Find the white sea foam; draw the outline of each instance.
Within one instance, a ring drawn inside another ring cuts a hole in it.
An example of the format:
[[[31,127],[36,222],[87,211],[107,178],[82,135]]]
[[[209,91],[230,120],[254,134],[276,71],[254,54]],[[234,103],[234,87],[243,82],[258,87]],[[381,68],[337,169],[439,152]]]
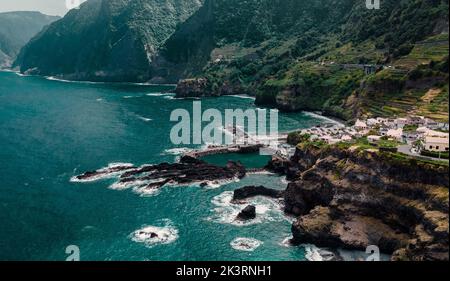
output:
[[[192,149],[185,147],[182,147],[178,148],[174,148],[163,150],[165,151],[161,154],[164,155],[179,155],[192,151]]]
[[[78,179],[77,176],[73,176],[70,180],[72,182],[77,182],[81,183],[86,182],[92,182],[105,179],[113,178],[118,176],[128,170],[131,170],[134,166],[133,164],[129,163],[111,163],[107,166],[96,171],[100,173],[101,174],[85,179]],[[114,172],[109,170],[117,167],[122,167],[129,168],[123,170]]]
[[[139,119],[145,122],[149,122],[153,121],[153,119],[144,117],[142,116],[137,115],[138,119]]]
[[[320,249],[314,245],[309,245],[309,244],[307,245],[303,245],[305,250],[305,258],[309,261],[323,261],[323,259],[319,252]]]
[[[33,75],[29,75],[23,74],[19,72],[14,72],[15,74],[21,77],[29,77]]]
[[[109,186],[108,188],[114,190],[124,190],[133,188],[141,186],[146,185],[149,183],[148,181],[138,180],[134,181],[128,182],[116,182]]]
[[[147,96],[151,96],[155,97],[164,96],[170,95],[166,93],[149,93],[145,95]]]
[[[134,98],[139,96],[125,96],[122,98],[129,99]]]
[[[282,183],[285,184],[289,184],[290,183],[287,179],[286,177],[283,177],[281,180]]]
[[[247,172],[247,175],[274,175],[274,173],[270,171],[264,170],[256,170],[258,171],[253,171]]]
[[[303,246],[305,250],[305,258],[309,261],[329,261],[333,260],[336,256],[334,253],[324,249],[318,248],[317,246],[310,244],[305,244],[301,246]]]
[[[1,70],[0,68],[0,72],[17,73],[19,73],[19,71],[11,69],[3,68]]]
[[[211,201],[214,206],[216,206],[213,210],[214,214],[206,219],[215,223],[230,224],[237,226],[241,226],[273,221],[280,221],[289,219],[284,215],[281,204],[276,200],[270,198],[259,196],[250,198],[245,202],[248,204],[236,204],[232,203],[233,191],[226,191],[214,197]],[[237,215],[249,204],[254,205],[256,209],[256,218],[248,221],[236,220]]]
[[[44,78],[51,81],[53,81],[68,83],[86,84],[105,84],[108,82],[102,82],[84,81],[68,80],[60,78],[59,78],[52,76],[51,76],[44,77]]]
[[[160,193],[161,188],[149,188],[146,186],[137,186],[133,188],[133,192],[141,196],[142,197],[149,197],[154,196]]]
[[[232,179],[226,180],[218,180],[208,181],[206,182],[206,186],[203,187],[206,189],[217,189],[225,185],[235,182],[239,182],[241,180],[237,177]]]
[[[326,121],[326,122],[339,125],[342,125],[342,123],[336,120],[326,117],[322,115],[311,112],[304,112],[305,115]]]
[[[136,179],[138,180],[128,181],[122,182],[118,181],[110,185],[108,188],[114,190],[124,190],[131,189],[136,193],[143,196],[154,195],[159,192],[159,188],[148,188],[147,186],[150,184],[160,182],[164,180],[163,178],[159,178],[155,179],[147,180],[142,180]],[[143,173],[140,173],[140,176],[147,176],[152,174],[155,172],[147,172]],[[144,168],[149,165],[144,165],[140,167],[137,169],[141,169]]]
[[[236,250],[243,251],[248,251],[250,252],[255,250],[260,246],[264,243],[263,242],[253,238],[247,238],[239,237],[230,242],[231,247]]]
[[[227,96],[239,98],[246,99],[256,100],[256,98],[251,96],[243,95],[229,95]]]
[[[279,241],[279,245],[283,246],[284,247],[291,247],[293,246],[291,242],[291,241],[293,237],[291,236],[289,236],[285,238],[280,242]]]
[[[172,243],[178,239],[178,230],[173,225],[171,221],[166,219],[167,220],[163,220],[164,226],[146,226],[138,230],[137,230],[130,234],[130,237],[132,241],[145,244],[148,247],[152,247],[163,244],[168,244]]]

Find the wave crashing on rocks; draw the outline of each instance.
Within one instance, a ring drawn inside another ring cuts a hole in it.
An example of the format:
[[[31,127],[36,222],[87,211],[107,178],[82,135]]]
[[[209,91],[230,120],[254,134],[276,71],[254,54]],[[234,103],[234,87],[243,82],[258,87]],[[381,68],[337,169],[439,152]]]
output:
[[[239,237],[230,242],[231,247],[236,250],[243,251],[251,252],[255,250],[260,246],[264,243],[263,242],[253,238],[247,238]]]
[[[132,164],[125,163],[120,163],[110,164],[108,167],[93,171],[89,171],[71,178],[71,182],[91,182],[106,179],[117,178],[116,182],[109,186],[110,189],[119,190],[131,189],[136,193],[145,196],[157,194],[162,187],[169,186],[199,186],[207,188],[215,188],[219,187],[223,184],[243,178],[246,174],[246,168],[239,163],[230,162],[224,167],[219,167],[191,157],[183,156],[179,163],[163,163],[155,165],[145,165],[137,167]]]
[[[130,236],[132,241],[139,243],[144,243],[146,247],[152,247],[163,244],[168,244],[172,243],[178,239],[178,229],[174,227],[170,220],[164,220],[164,227],[156,226],[146,226],[140,229],[133,232]]]
[[[215,207],[213,210],[214,214],[206,219],[215,223],[230,224],[237,226],[242,226],[256,224],[266,222],[280,221],[290,219],[284,215],[282,204],[278,200],[260,196],[250,198],[245,201],[245,204],[241,204],[233,203],[233,191],[226,191],[212,198],[211,202]],[[256,218],[251,220],[240,220],[236,219],[237,215],[249,204],[256,206]]]

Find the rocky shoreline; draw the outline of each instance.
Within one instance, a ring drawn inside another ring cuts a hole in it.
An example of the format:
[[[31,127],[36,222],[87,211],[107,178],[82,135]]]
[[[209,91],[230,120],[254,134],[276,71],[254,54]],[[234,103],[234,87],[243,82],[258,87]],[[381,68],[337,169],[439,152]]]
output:
[[[148,191],[157,190],[166,185],[181,185],[198,184],[201,186],[205,186],[209,184],[224,181],[243,178],[246,174],[246,169],[241,163],[229,161],[225,167],[221,167],[207,163],[201,160],[191,157],[185,156],[181,158],[179,163],[163,163],[155,165],[145,165],[140,167],[136,167],[127,165],[120,165],[93,171],[89,171],[74,177],[71,181],[78,182],[88,182],[114,174],[118,176],[119,180],[115,186],[134,186],[142,192]]]
[[[268,166],[269,170],[286,175],[290,182],[284,194],[285,212],[299,217],[292,225],[293,243],[304,244],[310,243],[320,247],[342,248],[352,250],[364,250],[371,245],[377,246],[382,253],[391,254],[393,260],[449,260],[448,236],[449,184],[448,167],[444,166],[392,159],[388,155],[367,151],[352,151],[351,149],[306,147],[298,149],[290,161],[274,158]]]
[[[265,169],[271,172],[285,175],[289,183],[286,190],[277,190],[262,186],[245,186],[234,190],[232,203],[244,205],[236,220],[253,220],[256,216],[254,207],[245,200],[258,195],[283,200],[285,214],[297,217],[292,226],[292,245],[311,244],[324,248],[365,251],[368,246],[377,246],[381,253],[389,255],[393,261],[408,260],[418,261],[427,260],[449,260],[449,245],[448,241],[449,229],[449,181],[448,166],[417,161],[413,159],[405,160],[394,159],[387,153],[331,146],[319,148],[314,146],[303,147],[299,146],[291,160],[274,156]],[[119,175],[118,185],[138,185],[140,189],[156,190],[166,185],[182,185],[197,184],[201,186],[245,177],[247,170],[242,164],[230,161],[224,168],[210,164],[189,155],[184,155],[178,163],[165,163],[136,167],[128,165],[116,165],[111,167],[85,173],[74,177],[74,181],[88,181],[111,174]]]

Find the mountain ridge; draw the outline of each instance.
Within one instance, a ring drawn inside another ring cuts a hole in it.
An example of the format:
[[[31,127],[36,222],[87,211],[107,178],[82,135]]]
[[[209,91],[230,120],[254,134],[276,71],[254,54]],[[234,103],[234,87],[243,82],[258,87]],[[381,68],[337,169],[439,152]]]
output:
[[[46,15],[39,12],[31,11],[19,11],[15,12],[6,12],[0,13],[0,67],[9,67],[22,47],[45,26],[58,19],[60,17]]]
[[[200,85],[188,81],[194,92],[181,80],[177,91],[180,96],[217,96],[231,94],[246,94],[255,96],[257,105],[277,107],[288,111],[311,110],[347,120],[359,117],[396,115],[413,111],[448,121],[448,107],[437,104],[448,99],[448,48],[439,42],[448,42],[448,0],[406,1],[384,0],[380,10],[367,10],[365,1],[355,0],[282,0],[211,0],[199,1],[117,0],[111,1],[89,0],[77,13],[91,20],[95,19],[95,24],[86,25],[86,32],[92,36],[81,36],[82,31],[75,34],[86,41],[89,48],[74,49],[69,46],[80,46],[64,32],[60,34],[69,47],[61,43],[50,44],[58,37],[58,25],[65,22],[78,26],[69,13],[63,20],[35,38],[22,50],[15,64],[24,73],[58,76],[71,80],[114,81],[173,83],[186,78],[196,78]],[[420,101],[430,89],[437,89],[441,93],[429,105]],[[82,8],[96,3],[102,16],[93,17],[88,14],[96,9]],[[60,51],[77,54],[71,60],[54,54]],[[429,48],[422,48],[423,44],[429,44]]]
[[[143,82],[149,80],[150,62],[155,52],[176,27],[176,25],[189,17],[201,3],[200,0],[170,0],[166,1],[150,0],[114,0],[110,1],[98,0],[90,0],[82,4],[78,10],[72,10],[61,20],[49,27],[47,31],[36,36],[23,48],[14,65],[19,66],[22,72],[44,75],[61,76],[65,79],[74,80]]]

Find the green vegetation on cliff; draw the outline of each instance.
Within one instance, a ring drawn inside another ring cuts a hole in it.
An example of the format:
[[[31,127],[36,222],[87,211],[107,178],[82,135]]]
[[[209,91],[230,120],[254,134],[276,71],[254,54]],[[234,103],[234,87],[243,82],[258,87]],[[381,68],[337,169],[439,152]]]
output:
[[[80,80],[123,81],[146,81],[152,77],[151,66],[152,58],[165,41],[173,32],[178,24],[186,20],[201,4],[201,0],[89,0],[81,5],[80,9],[70,11],[65,17],[31,40],[22,50],[15,64],[20,66],[21,71],[37,74],[61,76],[67,79]]]
[[[379,10],[368,10],[364,0],[173,0],[89,0],[77,11],[73,11],[32,40],[22,51],[16,63],[25,72],[49,75],[57,75],[76,80],[175,82],[183,78],[206,78],[207,85],[192,94],[206,95],[247,94],[256,96],[256,104],[272,106],[285,110],[315,110],[347,120],[357,117],[386,116],[416,113],[442,120],[448,120],[448,106],[444,105],[448,98],[448,0],[383,0]],[[181,87],[183,96],[189,96],[189,87]]]
[[[444,64],[448,59],[448,0],[424,1],[417,0],[405,1],[385,0],[380,10],[368,10],[365,6],[365,1],[348,0],[342,1],[268,1],[264,0],[234,1],[210,0],[184,25],[178,29],[165,46],[167,59],[184,63],[190,67],[187,75],[207,78],[209,82],[208,90],[212,96],[238,92],[257,96],[257,104],[276,106],[285,110],[318,110],[345,119],[351,119],[357,116],[379,115],[383,116],[414,111],[430,116],[427,106],[416,103],[428,90],[435,87],[442,89],[443,101],[449,94],[442,87],[448,80],[447,71],[443,68],[412,80],[409,74],[428,64]],[[374,65],[377,72],[384,68],[382,72],[365,75],[363,67],[367,64]],[[437,108],[439,119],[445,119],[445,108]],[[403,100],[415,104],[417,108],[402,106]],[[391,103],[391,99],[400,101]]]
[[[5,13],[0,13],[0,67],[8,67],[12,62],[23,46],[34,36],[46,26],[60,17],[49,16],[36,12],[7,12]]]

